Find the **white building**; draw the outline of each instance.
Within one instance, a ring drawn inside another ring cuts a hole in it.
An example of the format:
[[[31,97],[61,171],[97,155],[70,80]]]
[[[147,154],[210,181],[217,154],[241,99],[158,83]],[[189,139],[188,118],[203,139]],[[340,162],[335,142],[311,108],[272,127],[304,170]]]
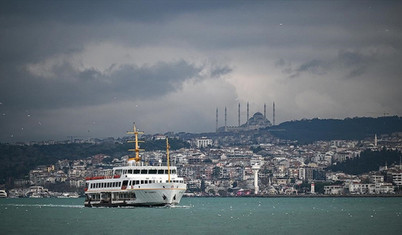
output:
[[[374,183],[375,184],[383,183],[384,181],[384,176],[382,175],[371,175],[370,178],[370,182]]]
[[[212,139],[206,138],[207,137],[204,137],[196,139],[195,138],[194,142],[197,148],[204,148],[210,146],[212,146]]]
[[[324,186],[324,194],[329,195],[339,195],[343,194],[344,189],[342,185],[327,185],[329,186]]]
[[[400,173],[392,173],[392,179],[395,184],[399,186],[401,186],[402,184],[402,172],[398,172]]]

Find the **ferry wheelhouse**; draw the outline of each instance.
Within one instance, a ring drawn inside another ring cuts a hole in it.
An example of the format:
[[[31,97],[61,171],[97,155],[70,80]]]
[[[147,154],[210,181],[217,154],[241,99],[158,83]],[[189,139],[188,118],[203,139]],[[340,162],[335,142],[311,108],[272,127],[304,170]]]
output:
[[[167,165],[152,166],[144,164],[139,156],[139,145],[138,134],[142,134],[142,132],[138,132],[134,124],[133,131],[127,134],[135,134],[135,140],[130,142],[135,143],[135,149],[130,149],[130,151],[135,151],[135,157],[129,158],[127,166],[114,167],[111,175],[103,176],[87,177],[85,189],[86,198],[84,203],[86,207],[95,207],[140,206],[155,206],[174,205],[179,203],[186,189],[186,185],[183,178],[177,176],[177,168],[174,166],[170,166],[169,159],[169,149],[168,138],[166,138],[167,150]]]

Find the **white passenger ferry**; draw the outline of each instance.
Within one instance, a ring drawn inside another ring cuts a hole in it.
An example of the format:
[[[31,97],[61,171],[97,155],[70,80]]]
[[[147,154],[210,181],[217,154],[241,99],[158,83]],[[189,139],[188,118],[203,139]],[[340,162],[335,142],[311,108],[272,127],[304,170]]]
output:
[[[127,166],[115,167],[113,169],[112,175],[106,176],[87,177],[85,189],[86,198],[84,203],[86,207],[95,207],[140,206],[155,206],[174,205],[179,203],[186,189],[186,185],[183,178],[178,177],[176,167],[169,164],[169,147],[168,140],[166,137],[167,151],[167,166],[152,166],[146,165],[141,160],[139,156],[138,134],[143,134],[137,131],[135,124],[133,130],[127,134],[134,134],[136,140],[128,142],[135,143],[135,149],[130,149],[130,151],[135,151],[135,158],[129,158]]]

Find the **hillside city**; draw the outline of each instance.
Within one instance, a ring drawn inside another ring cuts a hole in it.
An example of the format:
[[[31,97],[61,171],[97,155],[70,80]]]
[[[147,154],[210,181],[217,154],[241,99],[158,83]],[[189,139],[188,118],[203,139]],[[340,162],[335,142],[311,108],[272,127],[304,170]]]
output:
[[[301,145],[295,141],[283,140],[268,134],[258,134],[258,129],[241,132],[223,132],[208,136],[201,136],[185,139],[183,133],[162,135],[143,135],[144,141],[164,140],[166,137],[187,140],[192,147],[170,151],[170,164],[177,166],[179,176],[184,177],[187,187],[186,196],[321,196],[368,195],[399,195],[402,182],[402,165],[393,163],[381,166],[378,170],[359,175],[354,175],[326,170],[326,168],[357,157],[365,150],[380,151],[384,148],[392,150],[402,151],[402,133],[396,133],[388,135],[373,136],[361,141],[342,140],[318,141],[309,144]],[[15,179],[13,189],[8,190],[10,197],[65,197],[83,195],[85,182],[85,177],[110,174],[111,169],[116,166],[125,165],[130,155],[125,155],[119,158],[113,157],[101,153],[84,159],[74,160],[59,160],[56,164],[38,166],[29,172],[29,179]],[[156,165],[166,161],[166,151],[146,151],[141,153],[142,160],[147,164]],[[89,140],[94,144],[98,144],[104,141],[125,142],[130,138],[109,139],[103,140]],[[80,142],[89,142],[81,140],[71,140],[63,143]],[[43,144],[48,145],[54,143],[45,142],[33,144]],[[238,147],[232,143],[242,143]]]

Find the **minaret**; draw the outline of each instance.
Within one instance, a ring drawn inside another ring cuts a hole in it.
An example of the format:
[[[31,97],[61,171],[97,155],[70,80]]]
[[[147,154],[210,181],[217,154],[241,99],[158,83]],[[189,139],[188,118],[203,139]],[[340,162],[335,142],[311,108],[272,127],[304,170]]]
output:
[[[377,135],[375,134],[374,142],[374,146],[377,147],[378,139],[377,140]]]
[[[225,133],[227,129],[227,109],[225,105],[225,120],[224,125],[225,123],[224,128]]]
[[[264,102],[264,117],[266,120],[266,104]]]
[[[249,102],[247,102],[247,121],[246,119],[247,123],[249,119]]]
[[[240,102],[238,105],[238,125],[239,127],[241,122],[240,117]]]
[[[216,132],[218,132],[218,108],[216,108]]]
[[[273,102],[273,126],[275,126],[275,102]]]

